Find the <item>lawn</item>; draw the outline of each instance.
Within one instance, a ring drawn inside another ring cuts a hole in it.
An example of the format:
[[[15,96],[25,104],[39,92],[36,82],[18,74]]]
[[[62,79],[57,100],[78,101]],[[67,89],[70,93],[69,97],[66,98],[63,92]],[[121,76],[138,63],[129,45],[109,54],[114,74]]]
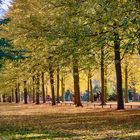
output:
[[[53,107],[49,105],[37,105],[31,104],[27,105],[19,104],[4,104],[0,103],[0,140],[54,140],[84,140],[104,140],[108,139],[113,140],[118,140],[122,139],[131,140],[140,140],[140,110],[131,110],[119,111],[112,109],[100,109],[102,108],[95,109],[91,107],[81,107],[77,108],[73,106],[59,106]]]

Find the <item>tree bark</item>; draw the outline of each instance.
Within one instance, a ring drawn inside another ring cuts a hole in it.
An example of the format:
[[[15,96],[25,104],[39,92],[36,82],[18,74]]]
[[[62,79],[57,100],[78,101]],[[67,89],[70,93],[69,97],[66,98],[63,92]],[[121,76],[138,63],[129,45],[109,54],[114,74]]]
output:
[[[32,102],[32,98],[33,92],[32,94],[33,90],[32,92],[31,80],[30,83],[29,87],[30,93],[30,94],[29,98],[30,96],[29,101]]]
[[[56,90],[57,94],[57,103],[60,103],[60,98],[59,100],[60,96],[59,98],[60,94],[59,96],[60,85],[60,81],[59,83],[60,79],[59,72],[59,68],[57,68],[57,92]]]
[[[45,89],[44,85],[45,87],[44,76],[44,72],[42,72],[42,91],[43,103],[47,102],[46,101],[46,99],[45,96],[46,98],[45,93]]]
[[[104,86],[105,88],[105,84],[104,71],[104,47],[101,47],[101,105],[105,105],[105,100],[104,96],[105,98],[105,94],[104,91],[105,93],[105,89]]]
[[[28,104],[27,97],[27,81],[24,81],[24,104]]]
[[[32,95],[33,103],[35,103],[35,76],[33,76],[32,79]]]
[[[62,98],[62,102],[64,102],[64,95],[65,89],[64,78],[62,76],[61,81],[61,92]]]
[[[12,102],[14,102],[14,89],[12,87],[12,92],[11,99],[12,97]]]
[[[49,68],[50,82],[51,87],[52,99],[52,105],[56,105],[55,96],[54,83],[54,71],[52,65],[53,64],[49,64]]]
[[[128,65],[127,64],[125,65],[125,103],[128,103]],[[127,63],[127,62],[126,62]]]
[[[93,102],[94,101],[93,92],[92,79],[90,77],[90,101]]]
[[[18,98],[18,102],[20,102],[20,83],[18,81],[17,86]]]
[[[36,85],[36,104],[40,104],[40,81],[39,74],[37,74]]]
[[[78,64],[78,60],[77,59],[73,59],[73,72],[74,86],[75,100],[75,104],[78,108],[78,106],[82,106],[82,105],[80,98],[80,92],[79,79],[79,73]]]
[[[89,93],[90,90],[90,79],[89,74],[88,72],[87,84],[87,89]]]
[[[59,71],[59,67],[57,70],[57,103],[61,103],[60,102],[59,96],[61,95],[59,95],[60,85],[60,80]]]
[[[121,66],[120,51],[120,43],[119,34],[115,32],[114,35],[115,39],[114,42],[114,46],[115,60],[116,77],[117,81],[117,109],[119,110],[124,109],[123,92],[122,94],[122,75]]]
[[[0,102],[2,102],[2,95],[0,93]]]
[[[3,100],[3,102],[6,102],[6,95],[4,93],[2,96]]]
[[[19,102],[18,97],[18,91],[17,86],[16,84],[15,93],[15,103],[18,103]]]

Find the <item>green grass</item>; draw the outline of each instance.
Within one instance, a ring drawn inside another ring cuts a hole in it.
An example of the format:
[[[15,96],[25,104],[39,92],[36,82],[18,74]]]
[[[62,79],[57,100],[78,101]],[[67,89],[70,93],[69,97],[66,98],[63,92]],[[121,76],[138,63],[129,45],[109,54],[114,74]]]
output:
[[[83,108],[75,108],[74,106],[58,107],[53,107],[46,105],[13,105],[15,104],[8,105],[0,104],[0,140],[54,140],[67,140],[72,139],[77,140],[81,139],[86,140],[104,140],[108,139],[113,140],[118,140],[122,139],[131,140],[140,140],[140,111],[133,110],[129,111],[118,111],[114,110],[100,109],[96,110],[92,108],[89,109],[85,107]]]

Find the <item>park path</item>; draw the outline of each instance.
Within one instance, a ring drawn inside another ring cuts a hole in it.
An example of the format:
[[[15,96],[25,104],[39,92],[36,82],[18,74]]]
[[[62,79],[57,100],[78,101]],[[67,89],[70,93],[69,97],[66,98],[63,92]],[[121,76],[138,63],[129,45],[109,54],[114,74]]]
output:
[[[108,102],[107,105],[101,106],[100,103],[95,102],[93,103],[88,103],[84,102],[83,105],[83,107],[75,107],[73,103],[74,102],[62,102],[64,103],[60,103],[55,106],[51,106],[51,104],[49,103],[37,105],[32,103],[30,103],[26,105],[22,103],[17,104],[13,103],[0,103],[0,115],[23,115],[40,114],[57,113],[79,113],[94,112],[107,111],[111,111],[116,110],[117,106],[117,103],[115,102]],[[130,102],[125,104],[125,110],[136,110],[140,111],[140,102]]]

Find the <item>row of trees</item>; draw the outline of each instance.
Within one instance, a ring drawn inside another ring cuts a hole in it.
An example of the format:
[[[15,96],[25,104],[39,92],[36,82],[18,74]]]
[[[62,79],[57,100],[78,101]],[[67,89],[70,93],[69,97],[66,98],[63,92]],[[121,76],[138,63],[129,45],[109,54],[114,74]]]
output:
[[[89,87],[92,94],[92,87],[91,80],[92,70],[100,66],[101,76],[101,104],[105,104],[106,78],[106,71],[108,66],[114,59],[116,74],[117,93],[118,97],[117,101],[118,105],[117,109],[124,109],[124,104],[122,90],[122,73],[121,62],[125,55],[126,54],[132,54],[139,49],[139,43],[140,33],[139,29],[140,25],[140,10],[139,12],[140,2],[136,0],[131,1],[123,0],[95,0],[97,1],[91,0],[44,0],[40,1],[36,0],[32,1],[28,0],[16,0],[7,16],[12,20],[5,26],[2,26],[4,30],[2,34],[3,37],[12,40],[13,44],[16,49],[24,49],[28,50],[28,59],[16,61],[14,64],[14,71],[12,74],[15,80],[23,81],[26,85],[26,81],[32,77],[39,79],[40,74],[46,72],[48,73],[50,80],[52,99],[52,104],[55,105],[54,75],[57,75],[58,82],[61,74],[61,80],[71,70],[73,74],[75,101],[76,106],[82,106],[80,99],[79,71],[88,71]],[[58,87],[57,96],[59,93],[59,83]],[[37,85],[39,85],[39,80],[37,80]],[[39,91],[39,87],[37,86],[38,91]]]

